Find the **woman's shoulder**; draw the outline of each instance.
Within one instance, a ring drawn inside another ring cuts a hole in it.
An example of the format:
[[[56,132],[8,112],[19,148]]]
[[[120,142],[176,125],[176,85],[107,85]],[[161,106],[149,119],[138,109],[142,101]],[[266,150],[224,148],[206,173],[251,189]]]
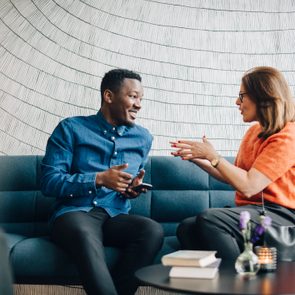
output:
[[[261,125],[258,123],[254,123],[256,124],[250,125],[250,126],[247,130],[243,138],[245,139],[246,138],[257,138],[258,136],[261,131]]]
[[[284,145],[288,145],[291,143],[295,144],[295,122],[288,122],[282,130],[270,136],[267,140],[269,142],[273,142],[277,141],[281,143],[280,144]]]
[[[274,137],[294,137],[295,140],[295,122],[287,122],[287,123],[281,131],[272,135]]]

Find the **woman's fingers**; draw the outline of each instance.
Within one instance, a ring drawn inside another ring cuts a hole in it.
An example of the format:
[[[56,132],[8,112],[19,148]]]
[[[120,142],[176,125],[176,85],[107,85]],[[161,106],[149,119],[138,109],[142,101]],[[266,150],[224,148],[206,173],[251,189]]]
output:
[[[194,145],[193,144],[181,143],[176,143],[172,145],[171,146],[171,147],[180,148],[190,148]]]
[[[185,156],[192,155],[192,150],[190,149],[183,149],[179,151],[179,155],[181,156]]]

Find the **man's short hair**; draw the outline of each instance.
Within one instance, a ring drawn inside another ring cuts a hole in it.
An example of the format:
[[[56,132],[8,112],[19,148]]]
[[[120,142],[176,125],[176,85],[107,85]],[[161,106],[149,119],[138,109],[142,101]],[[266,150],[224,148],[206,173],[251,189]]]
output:
[[[103,95],[106,89],[108,89],[113,92],[116,93],[120,88],[125,78],[130,79],[135,79],[141,82],[141,77],[138,73],[125,69],[113,69],[106,73],[103,78],[101,83],[101,87],[100,87],[102,103],[103,103]]]

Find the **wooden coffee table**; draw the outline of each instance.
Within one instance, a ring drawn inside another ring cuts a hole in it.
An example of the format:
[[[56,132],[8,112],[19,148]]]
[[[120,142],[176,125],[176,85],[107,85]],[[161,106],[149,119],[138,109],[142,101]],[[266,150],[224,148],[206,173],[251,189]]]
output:
[[[164,266],[160,264],[145,267],[137,271],[135,275],[141,283],[169,291],[186,293],[191,294],[224,294],[228,295],[233,294],[265,294],[269,295],[274,294],[295,294],[295,262],[279,262],[275,272],[265,273],[258,273],[257,275],[250,278],[246,278],[236,273],[233,262],[230,263],[222,261],[218,275],[213,279],[169,279],[169,273],[170,267]]]

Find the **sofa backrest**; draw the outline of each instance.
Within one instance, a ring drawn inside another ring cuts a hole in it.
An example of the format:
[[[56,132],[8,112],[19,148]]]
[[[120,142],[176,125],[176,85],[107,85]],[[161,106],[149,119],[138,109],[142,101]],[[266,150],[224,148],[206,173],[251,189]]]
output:
[[[232,187],[213,178],[193,163],[169,156],[151,156],[145,168],[146,172],[144,181],[153,184],[153,190],[138,198],[133,200],[131,213],[139,213],[149,217],[161,223],[164,228],[165,236],[174,235],[178,224],[185,218],[196,215],[208,208],[213,207],[235,206],[234,199],[234,191]],[[235,159],[229,156],[227,159],[232,163]]]
[[[27,235],[31,236],[47,234],[47,221],[50,208],[54,201],[54,199],[45,197],[40,193],[40,165],[42,158],[41,156],[33,156],[0,156],[0,226],[7,232]]]
[[[207,208],[214,207],[234,206],[234,192],[231,186],[227,185],[215,180],[195,165],[189,162],[176,158],[168,156],[151,156],[145,168],[146,172],[144,181],[153,184],[153,190],[146,193],[136,199],[132,200],[132,207],[131,214],[138,214],[150,217],[159,222],[163,225],[166,236],[175,235],[175,231],[177,226],[180,221],[187,217],[194,216]],[[0,156],[0,226],[7,232],[31,236],[48,235],[48,220],[50,216],[51,209],[55,200],[52,198],[43,196],[40,190],[40,164],[42,160],[42,156],[28,156]],[[230,157],[229,161],[234,161]]]

